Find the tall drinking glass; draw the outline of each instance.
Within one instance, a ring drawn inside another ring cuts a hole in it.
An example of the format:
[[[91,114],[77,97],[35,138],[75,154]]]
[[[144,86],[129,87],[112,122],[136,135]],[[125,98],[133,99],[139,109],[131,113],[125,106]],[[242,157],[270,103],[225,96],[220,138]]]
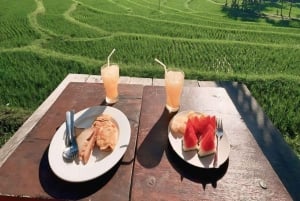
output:
[[[108,104],[112,104],[118,101],[118,91],[119,73],[119,66],[116,64],[110,64],[109,66],[106,64],[101,67],[101,75],[103,82],[106,94],[106,101]]]
[[[167,69],[165,72],[165,80],[166,100],[166,108],[167,108],[169,112],[177,112],[179,109],[180,105],[180,101],[184,83],[184,73],[182,70],[176,69]]]

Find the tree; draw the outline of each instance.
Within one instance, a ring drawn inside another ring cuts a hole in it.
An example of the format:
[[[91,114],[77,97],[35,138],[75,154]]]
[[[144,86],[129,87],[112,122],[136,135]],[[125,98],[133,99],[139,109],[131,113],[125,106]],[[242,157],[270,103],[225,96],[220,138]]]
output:
[[[283,17],[283,12],[282,14],[283,8],[283,0],[281,0],[281,17]]]
[[[239,0],[232,0],[231,7],[234,8],[238,8],[239,6]]]
[[[161,0],[159,0],[159,10],[160,12],[161,4]]]
[[[289,14],[289,18],[291,18],[291,13],[293,5],[294,0],[290,0],[290,5]]]

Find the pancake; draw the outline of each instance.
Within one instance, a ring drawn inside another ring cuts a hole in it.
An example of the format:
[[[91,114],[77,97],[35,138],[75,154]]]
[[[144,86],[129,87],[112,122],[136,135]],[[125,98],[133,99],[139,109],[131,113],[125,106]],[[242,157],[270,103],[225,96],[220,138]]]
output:
[[[78,145],[79,151],[79,160],[83,162],[83,164],[86,164],[88,161],[92,151],[94,147],[95,141],[94,132],[93,128],[88,128],[83,130],[77,135],[76,140]]]
[[[95,146],[96,145],[101,151],[105,151],[107,152],[112,151],[115,149],[118,139],[118,137],[119,133],[117,124],[115,120],[109,115],[105,114],[100,114],[94,121],[91,127],[84,129],[82,129],[76,128],[76,140],[78,145],[79,151],[79,159],[83,164],[87,163],[93,150]]]
[[[94,121],[93,126],[94,130],[95,129],[96,140],[96,144],[102,152],[103,151],[110,151],[114,150],[118,140],[118,128],[116,123],[111,116],[107,115],[101,115]]]

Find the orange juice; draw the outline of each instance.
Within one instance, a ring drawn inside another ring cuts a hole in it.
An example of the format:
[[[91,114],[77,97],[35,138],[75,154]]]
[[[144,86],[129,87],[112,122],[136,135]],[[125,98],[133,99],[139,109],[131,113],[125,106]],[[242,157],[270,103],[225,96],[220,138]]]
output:
[[[118,91],[119,73],[119,66],[115,64],[111,64],[110,66],[105,65],[101,67],[101,75],[103,82],[106,94],[106,102],[110,104],[118,101]]]
[[[170,69],[166,71],[165,75],[165,79],[166,99],[166,107],[169,111],[170,112],[177,112],[180,106],[180,100],[183,87],[184,83],[184,72],[180,70],[179,70]]]

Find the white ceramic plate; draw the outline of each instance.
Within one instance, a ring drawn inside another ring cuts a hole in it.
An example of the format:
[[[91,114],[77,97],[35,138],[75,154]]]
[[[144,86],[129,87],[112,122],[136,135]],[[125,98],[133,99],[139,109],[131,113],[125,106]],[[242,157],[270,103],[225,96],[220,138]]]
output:
[[[168,138],[172,148],[176,152],[178,156],[188,163],[194,166],[202,168],[214,168],[214,154],[204,157],[199,157],[197,153],[197,150],[187,151],[183,151],[182,144],[182,137],[178,137],[178,135],[172,133],[170,129],[170,126],[172,122],[172,120],[171,119],[169,126],[168,134]],[[218,166],[222,164],[228,159],[230,150],[230,145],[226,134],[225,133],[219,142],[218,162]],[[174,116],[173,118],[178,115],[186,115],[186,114],[191,111],[182,111]]]
[[[65,148],[64,135],[66,129],[65,123],[62,124],[53,137],[50,144],[49,148],[48,157],[50,166],[54,173],[60,178],[67,181],[72,182],[82,182],[90,180],[100,176],[105,173],[109,170],[119,161],[126,151],[130,141],[131,130],[129,121],[128,120],[124,113],[117,109],[112,107],[106,106],[95,106],[83,110],[75,114],[74,118],[75,120],[75,127],[80,128],[87,128],[91,126],[93,121],[98,115],[103,114],[107,114],[111,115],[116,122],[119,129],[119,136],[117,144],[115,149],[111,152],[103,152],[95,147],[89,159],[88,163],[84,165],[77,159],[70,163],[68,163],[63,160],[62,153]]]

